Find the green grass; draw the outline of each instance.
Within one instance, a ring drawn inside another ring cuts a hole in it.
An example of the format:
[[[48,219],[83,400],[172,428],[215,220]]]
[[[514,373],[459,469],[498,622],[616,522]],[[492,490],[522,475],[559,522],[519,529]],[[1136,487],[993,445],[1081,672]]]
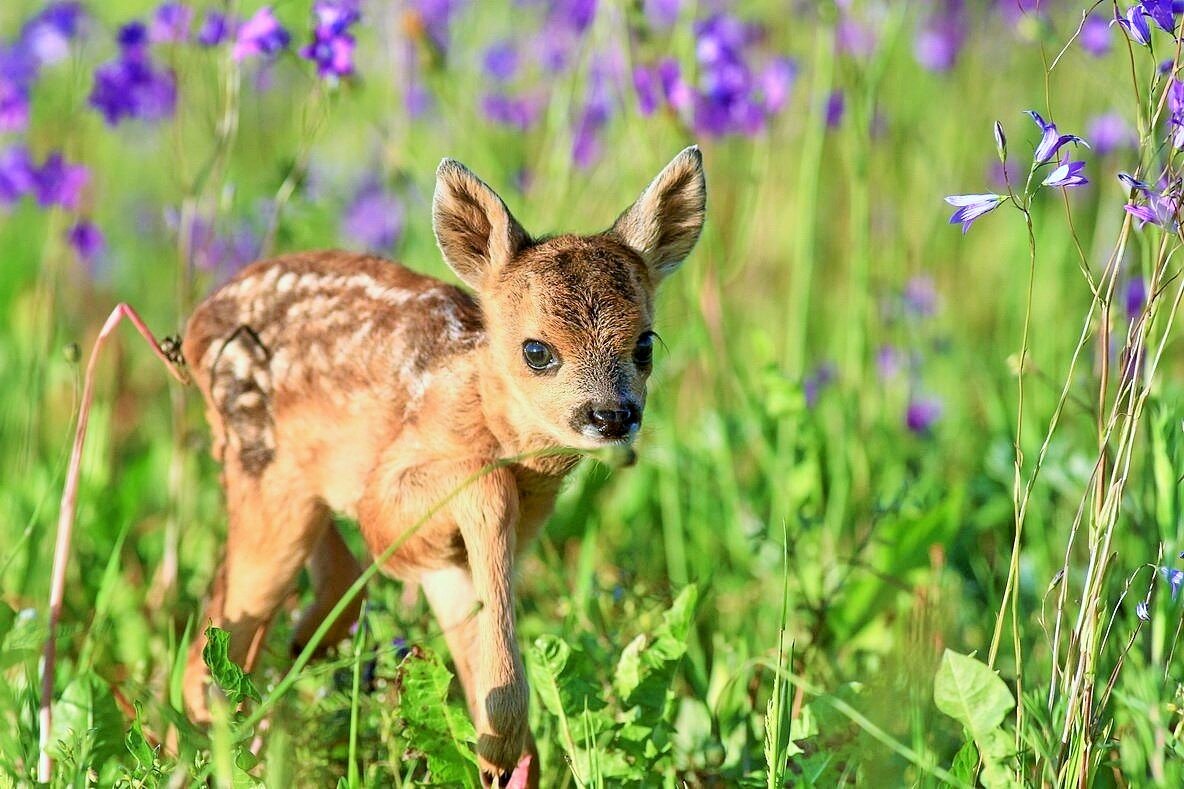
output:
[[[22,203],[0,221],[0,786],[35,779],[39,670],[57,514],[86,355],[102,321],[118,301],[134,304],[158,336],[176,333],[215,275],[186,273],[162,210],[267,228],[258,201],[285,197],[268,253],[339,245],[338,220],[356,183],[375,171],[404,199],[407,223],[397,256],[411,267],[449,279],[429,231],[434,167],[443,155],[461,159],[497,189],[531,232],[604,228],[673,154],[692,141],[703,145],[710,213],[700,246],[660,295],[657,329],[662,336],[636,465],[622,470],[584,460],[520,571],[519,631],[532,686],[531,715],[547,785],[921,785],[1007,781],[1178,786],[1184,778],[1178,743],[1182,722],[1181,608],[1157,573],[1183,550],[1180,349],[1174,325],[1180,237],[1125,226],[1116,173],[1173,161],[1151,129],[1153,57],[1136,50],[1137,99],[1123,37],[1101,61],[1072,46],[1054,70],[1046,69],[1081,18],[1078,6],[1057,4],[1047,26],[1021,21],[1018,34],[975,8],[976,32],[953,73],[924,72],[911,56],[918,9],[891,3],[874,57],[831,57],[833,8],[782,25],[783,5],[748,2],[741,12],[770,23],[768,49],[794,54],[803,69],[788,109],[758,138],[698,139],[669,113],[641,119],[628,92],[606,131],[600,163],[585,171],[571,165],[567,114],[585,70],[561,78],[541,124],[521,135],[480,119],[478,52],[510,24],[492,2],[457,16],[452,63],[427,67],[439,113],[412,122],[402,110],[394,18],[359,28],[361,80],[327,91],[290,55],[277,65],[267,93],[217,55],[177,49],[182,108],[175,122],[107,128],[84,106],[94,64],[111,56],[108,30],[98,26],[71,61],[47,70],[36,90],[30,145],[39,155],[60,147],[93,170],[85,208],[107,235],[108,253],[88,275],[60,239],[70,217]],[[199,732],[180,713],[179,674],[226,531],[219,488],[197,392],[181,388],[125,328],[103,360],[84,463],[57,664],[54,785],[186,782],[403,786],[473,777],[459,693],[448,693],[444,641],[422,602],[406,605],[397,582],[375,577],[357,637],[285,680],[291,612],[279,615],[253,683],[261,697]],[[1020,112],[1031,107],[1079,134],[1092,114],[1117,110],[1144,134],[1142,150],[1084,156],[1092,184],[1067,196],[1046,189],[1031,202],[1034,259],[1022,215],[1006,206],[963,235],[948,224],[944,194],[986,191],[994,119],[1008,130],[1012,179],[1023,179],[1038,132]],[[1162,284],[1149,313],[1147,347],[1165,352],[1134,393],[1119,392],[1118,361],[1102,379],[1105,333],[1127,344],[1121,284],[1136,271]],[[1116,428],[1103,439],[1108,461],[1130,462],[1122,483],[1099,494],[1092,475],[1110,409]],[[931,277],[939,302],[933,316],[907,314],[901,297],[911,277]],[[910,396],[940,397],[942,418],[921,436],[904,426]],[[636,42],[634,58],[694,48],[687,18],[668,37]],[[875,360],[884,344],[918,356],[910,371],[884,381]],[[619,14],[601,13],[580,56],[623,37]],[[119,0],[94,9],[109,27],[151,10],[150,2]],[[1093,297],[1117,241],[1125,246],[1118,293]],[[827,129],[819,106],[834,86],[846,91],[848,111],[839,128]],[[803,384],[821,364],[834,364],[836,377],[808,407]],[[35,3],[0,8],[0,33],[10,38]],[[307,3],[279,3],[280,17],[304,32]],[[1018,552],[1013,555],[1017,504],[1030,484]],[[176,583],[168,583],[167,544],[178,538]],[[1069,638],[1080,613],[1087,624],[1082,650]],[[1150,596],[1150,622],[1139,623],[1134,604]],[[1090,560],[1107,568],[1086,586]]]

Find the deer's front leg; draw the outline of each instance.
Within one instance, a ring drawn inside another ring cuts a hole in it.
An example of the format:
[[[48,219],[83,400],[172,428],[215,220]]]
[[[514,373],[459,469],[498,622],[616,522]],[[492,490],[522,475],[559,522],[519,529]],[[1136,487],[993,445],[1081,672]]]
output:
[[[377,474],[359,510],[362,528],[373,552],[379,553],[398,538],[407,540],[390,562],[391,569],[405,576],[413,567],[445,635],[473,716],[478,735],[477,752],[484,777],[502,781],[515,769],[524,754],[533,751],[528,725],[528,690],[516,636],[513,600],[513,564],[519,503],[514,479],[508,470],[498,469],[473,478],[483,468],[481,463],[438,462]],[[447,505],[413,534],[405,537],[402,532],[458,487]],[[458,532],[465,550],[457,552],[454,538]]]

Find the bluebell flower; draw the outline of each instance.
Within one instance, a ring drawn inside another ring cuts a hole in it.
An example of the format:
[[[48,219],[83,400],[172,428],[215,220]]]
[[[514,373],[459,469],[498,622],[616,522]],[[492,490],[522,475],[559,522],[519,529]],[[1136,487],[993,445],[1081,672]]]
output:
[[[519,63],[519,53],[513,41],[509,40],[501,40],[487,47],[482,58],[483,71],[496,82],[504,82],[513,78],[518,69]]]
[[[44,164],[33,172],[33,191],[41,207],[59,206],[71,210],[76,209],[80,201],[82,190],[90,179],[87,167],[68,163],[59,151],[49,155]]]
[[[1084,50],[1095,57],[1103,57],[1111,50],[1111,28],[1104,18],[1091,14],[1082,25],[1079,41]]]
[[[1174,34],[1176,23],[1172,0],[1141,0],[1140,5],[1145,13],[1149,17],[1165,32],[1169,34]]]
[[[1094,117],[1087,123],[1087,135],[1093,147],[1094,152],[1099,156],[1104,156],[1113,151],[1121,149],[1134,149],[1137,145],[1138,141],[1135,131],[1122,115],[1115,113],[1106,113]]]
[[[1040,164],[1051,160],[1065,144],[1072,143],[1083,145],[1088,148],[1088,144],[1078,136],[1070,134],[1059,134],[1055,123],[1045,121],[1041,115],[1033,110],[1029,110],[1024,113],[1029,115],[1042,131],[1042,139],[1035,149],[1034,158],[1035,163]]]
[[[910,400],[906,409],[905,418],[905,424],[910,432],[921,435],[930,433],[943,414],[943,406],[941,401],[935,397],[914,395]]]
[[[153,43],[172,43],[183,42],[188,38],[193,16],[193,9],[179,2],[166,2],[157,9],[149,29],[148,36]]]
[[[105,247],[105,239],[100,230],[90,220],[82,219],[71,226],[66,232],[66,238],[67,242],[83,262],[89,265],[101,254]]]
[[[229,16],[214,10],[208,10],[195,39],[198,44],[205,47],[212,47],[223,43],[233,36],[234,32],[233,22]]]
[[[1042,185],[1057,188],[1070,188],[1084,185],[1089,182],[1082,174],[1085,165],[1083,161],[1071,161],[1067,154],[1058,167],[1051,171],[1047,177],[1042,181]]]
[[[1120,172],[1117,177],[1126,187],[1142,197],[1147,202],[1143,203],[1132,202],[1124,205],[1124,210],[1136,218],[1142,227],[1149,223],[1174,232],[1177,226],[1177,217],[1181,204],[1181,198],[1178,190],[1169,189],[1166,184],[1161,183],[1159,189],[1137,179],[1124,172]]]
[[[239,27],[232,55],[237,62],[252,56],[272,56],[287,47],[290,41],[290,33],[279,24],[270,6],[263,6],[248,20]]]
[[[1136,276],[1127,281],[1123,291],[1123,300],[1128,321],[1134,321],[1141,313],[1147,302],[1147,284],[1143,276]]]
[[[1174,601],[1178,598],[1181,587],[1184,586],[1184,570],[1164,566],[1159,568],[1162,576],[1171,589],[1171,599]]]
[[[313,11],[317,19],[314,29],[312,42],[300,51],[300,56],[316,63],[318,75],[325,78],[338,79],[348,76],[354,72],[354,60],[355,40],[348,29],[361,18],[355,3],[348,0],[319,0],[314,5]]]
[[[1117,23],[1124,29],[1131,40],[1137,44],[1144,46],[1150,46],[1151,32],[1146,20],[1145,12],[1141,6],[1136,5],[1129,8],[1125,17],[1116,13],[1116,17],[1111,24]]]
[[[35,167],[27,148],[23,146],[11,146],[0,153],[0,207],[10,206],[33,191],[35,180]]]
[[[961,224],[963,233],[966,233],[974,221],[995,209],[1008,198],[997,194],[982,194],[954,195],[945,197],[945,201],[958,209],[950,216],[949,224]]]
[[[121,53],[118,58],[100,66],[94,71],[94,84],[87,102],[94,108],[100,111],[108,124],[115,125],[125,119],[136,118],[151,121],[163,119],[172,116],[176,101],[176,81],[171,70],[156,68],[149,56],[147,31],[142,23],[134,22],[121,28],[118,35]]]
[[[352,247],[365,251],[384,253],[390,253],[401,238],[404,226],[404,209],[401,201],[391,192],[378,183],[370,182],[362,186],[346,208],[341,221],[341,234]]]

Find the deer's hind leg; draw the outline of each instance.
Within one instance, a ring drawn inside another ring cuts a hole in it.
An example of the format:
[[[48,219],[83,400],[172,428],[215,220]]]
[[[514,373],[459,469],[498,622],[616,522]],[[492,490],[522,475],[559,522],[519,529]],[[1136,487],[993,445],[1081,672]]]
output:
[[[296,494],[299,489],[266,475],[256,480],[228,476],[227,495],[229,526],[225,556],[216,574],[208,607],[199,624],[199,632],[192,645],[185,674],[184,693],[186,705],[192,718],[199,723],[209,721],[207,690],[209,676],[201,654],[207,640],[203,632],[211,624],[229,632],[229,657],[249,672],[255,667],[272,618],[292,588],[301,568],[315,547],[332,528],[329,510],[319,499]]]
[[[301,615],[294,631],[291,646],[293,656],[299,654],[311,639],[317,629],[362,573],[358,560],[346,544],[338,528],[330,524],[323,532],[309,559],[308,568],[314,594],[314,601]],[[364,594],[359,593],[349,602],[340,615],[331,625],[315,651],[318,655],[347,636],[350,626],[358,619]]]

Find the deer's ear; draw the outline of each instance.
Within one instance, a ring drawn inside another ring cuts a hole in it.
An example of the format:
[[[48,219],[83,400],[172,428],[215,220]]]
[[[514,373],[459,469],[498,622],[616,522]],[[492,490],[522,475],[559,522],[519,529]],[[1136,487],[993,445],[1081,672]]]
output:
[[[445,159],[439,164],[433,202],[433,228],[437,242],[446,262],[459,277],[470,286],[479,290],[492,272],[504,265],[519,251],[531,242],[528,235],[495,192],[462,164],[452,159]]]
[[[696,145],[683,150],[658,174],[632,206],[620,215],[609,231],[638,253],[646,263],[656,283],[677,269],[696,244],[705,218],[706,200],[706,186],[701,153]]]

